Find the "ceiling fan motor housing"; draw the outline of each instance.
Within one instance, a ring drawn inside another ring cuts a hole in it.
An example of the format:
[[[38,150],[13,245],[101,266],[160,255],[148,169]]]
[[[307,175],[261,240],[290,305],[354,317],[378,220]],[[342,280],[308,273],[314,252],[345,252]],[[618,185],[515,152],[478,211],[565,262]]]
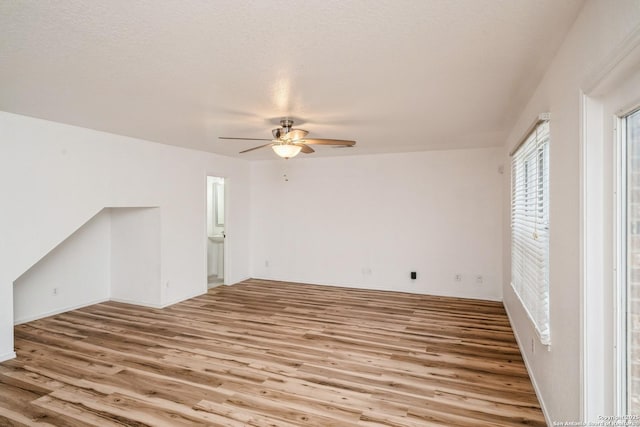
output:
[[[272,130],[272,134],[274,138],[279,139],[280,137],[285,135],[290,132],[294,122],[290,119],[281,119],[280,122],[281,127]]]

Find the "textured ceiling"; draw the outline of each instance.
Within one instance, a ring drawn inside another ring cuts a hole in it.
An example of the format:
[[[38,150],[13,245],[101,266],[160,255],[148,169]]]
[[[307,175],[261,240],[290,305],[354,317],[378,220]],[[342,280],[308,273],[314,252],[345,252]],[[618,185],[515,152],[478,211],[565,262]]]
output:
[[[313,156],[495,146],[503,143],[513,121],[536,86],[581,7],[583,0],[269,0],[114,0],[0,1],[0,110],[171,144],[231,155],[256,143],[218,140],[218,136],[270,137],[270,131],[282,116],[293,117],[312,137],[356,139],[356,149],[319,148]],[[250,159],[275,158],[269,149],[243,155]]]

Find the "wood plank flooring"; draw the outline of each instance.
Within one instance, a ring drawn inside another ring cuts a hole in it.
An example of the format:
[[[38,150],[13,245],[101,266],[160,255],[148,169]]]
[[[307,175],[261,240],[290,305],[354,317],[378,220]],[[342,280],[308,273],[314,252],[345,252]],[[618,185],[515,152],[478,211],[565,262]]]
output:
[[[494,302],[256,280],[250,280],[231,287],[220,286],[203,295],[161,310],[110,302],[87,307],[15,327],[17,359],[0,364],[0,426],[9,426],[381,426],[479,426],[546,425],[502,305]]]

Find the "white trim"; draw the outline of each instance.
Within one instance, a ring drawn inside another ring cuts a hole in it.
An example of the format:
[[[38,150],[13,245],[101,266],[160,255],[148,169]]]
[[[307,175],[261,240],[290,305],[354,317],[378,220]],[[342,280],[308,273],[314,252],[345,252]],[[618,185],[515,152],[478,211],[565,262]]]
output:
[[[354,283],[331,283],[308,280],[300,280],[288,278],[260,277],[249,277],[251,278],[244,279],[237,283],[250,279],[282,282],[289,282],[312,285],[356,289],[364,289],[385,292],[395,292],[420,295],[428,295],[449,297],[482,301],[503,302],[502,297],[480,296],[471,296],[456,294],[452,292],[442,292],[431,290],[420,292],[405,290],[396,290],[371,287],[372,285],[363,286],[362,284]]]
[[[621,308],[627,297],[626,262],[626,255],[627,251],[626,244],[622,243],[626,241],[627,219],[626,211],[627,195],[627,187],[626,182],[627,170],[626,166],[627,154],[623,131],[621,128],[624,120],[616,115],[614,126],[615,139],[613,146],[614,153],[613,180],[614,202],[612,219],[613,225],[613,284],[613,323],[614,327],[613,342],[614,361],[613,372],[613,384],[614,408],[616,415],[623,415],[626,411],[626,355],[626,338],[623,334],[626,330],[625,320]]]
[[[109,301],[121,303],[140,306],[151,308],[163,308],[164,306],[160,304],[151,303],[136,301],[126,299],[118,298],[112,298],[106,301]]]
[[[621,194],[617,177],[620,172],[618,142],[613,133],[615,127],[609,102],[583,94],[584,111],[581,120],[584,131],[580,146],[584,152],[580,176],[582,193],[581,218],[584,222],[581,239],[581,279],[580,286],[583,306],[581,312],[581,342],[580,355],[582,371],[581,390],[581,411],[584,422],[595,422],[602,413],[613,413],[617,407],[618,368],[617,363],[618,328],[617,303],[620,296],[616,288],[619,283],[617,275],[621,272],[619,246],[620,209],[617,197]]]
[[[177,299],[172,302],[164,304],[159,304],[142,302],[119,298],[114,298],[100,299],[85,303],[67,307],[15,320],[13,325],[18,325],[30,322],[63,313],[93,305],[111,301],[126,304],[141,306],[151,308],[162,309],[189,299],[204,295],[206,292],[199,291],[184,298]],[[233,284],[225,286],[231,286],[250,279],[250,276]],[[0,361],[2,361],[2,356],[0,356]]]
[[[204,194],[203,209],[205,221],[204,222],[203,240],[204,276],[204,290],[208,289],[208,245],[209,241],[208,234],[208,230],[209,226],[208,221],[208,178],[209,174],[205,171],[204,178]]]
[[[170,306],[187,300],[193,298],[206,294],[207,292],[198,291],[198,292],[192,294],[188,296],[183,298],[179,298],[167,303],[160,305],[146,305],[146,306],[155,308],[159,308],[162,309]],[[144,306],[146,304],[138,304],[134,302],[130,302],[130,304],[138,305],[142,305]]]
[[[549,352],[551,347],[551,342],[550,337],[548,341],[549,342],[545,342],[538,328],[535,320],[514,286],[512,282],[509,282],[513,292],[518,300],[522,308],[526,314],[530,322],[541,345],[545,346],[547,349]]]
[[[586,90],[581,92],[580,161],[580,299],[581,303],[580,314],[581,341],[580,356],[581,371],[580,390],[581,415],[584,422],[595,421],[597,416],[603,413],[612,413],[620,409],[620,397],[618,392],[620,373],[618,350],[622,338],[619,334],[618,306],[620,297],[617,288],[621,274],[626,274],[620,269],[621,258],[619,237],[623,224],[619,224],[620,208],[618,175],[621,171],[619,161],[619,142],[611,131],[616,128],[612,119],[613,115],[620,116],[631,110],[634,104],[623,88],[632,82],[640,62],[640,26],[631,35],[613,51],[587,81]],[[612,303],[604,305],[603,301]]]
[[[232,261],[229,255],[230,251],[230,241],[233,231],[233,218],[231,218],[231,222],[229,222],[229,214],[231,203],[231,199],[230,195],[232,191],[232,185],[233,179],[226,176],[221,177],[224,179],[224,215],[225,219],[223,247],[223,284],[227,284]],[[229,232],[231,229],[231,235]]]
[[[585,420],[588,413],[587,390],[588,392],[588,380],[589,352],[585,350],[588,348],[588,336],[586,333],[586,318],[587,292],[585,292],[585,286],[587,274],[585,261],[587,257],[585,239],[587,235],[586,214],[587,199],[586,184],[586,146],[587,125],[586,114],[587,110],[586,103],[588,99],[586,95],[581,90],[580,95],[580,109],[581,125],[579,130],[580,134],[579,155],[579,174],[580,178],[579,187],[580,191],[579,198],[580,207],[579,218],[579,227],[580,231],[579,240],[579,251],[580,255],[579,260],[579,292],[580,340],[580,376],[579,380],[580,390],[580,419]]]
[[[41,319],[81,308],[109,301],[109,298],[100,299],[87,302],[54,310],[39,314],[18,319],[14,319],[14,325],[18,325]]]
[[[597,414],[602,414],[605,409],[602,397],[605,380],[602,368],[604,363],[603,354],[604,338],[598,325],[604,325],[605,319],[602,304],[602,283],[604,276],[604,251],[605,233],[604,222],[605,190],[603,184],[603,175],[604,125],[603,121],[604,107],[600,102],[583,93],[582,99],[583,111],[581,122],[583,133],[580,145],[582,151],[580,180],[582,189],[580,215],[582,224],[581,243],[581,281],[580,285],[581,299],[581,362],[582,368],[581,413],[582,419],[586,422],[594,420]]]
[[[204,180],[205,178],[205,188],[204,209],[206,221],[205,220],[204,241],[204,257],[205,261],[204,274],[205,292],[210,289],[208,281],[208,219],[207,215],[208,205],[208,177],[224,179],[224,216],[225,222],[224,227],[223,254],[223,280],[221,284],[228,285],[228,273],[230,270],[231,260],[229,256],[229,241],[230,235],[229,231],[233,229],[233,221],[231,221],[231,227],[229,226],[230,196],[230,190],[232,179],[225,174],[218,174],[214,172],[210,173],[205,171]]]
[[[225,284],[223,285],[227,286],[231,286],[242,283],[243,282],[249,280],[253,279],[252,278],[251,276],[247,276],[233,283]],[[267,280],[269,279],[264,279]]]
[[[162,309],[181,302],[206,294],[207,290],[203,291],[198,291],[188,296],[179,298],[167,303],[160,304],[143,302],[124,299],[118,298],[111,298],[109,301],[117,302],[127,304],[141,306],[145,307],[158,309]]]
[[[510,326],[512,330],[517,343],[521,354],[524,361],[527,372],[533,387],[545,419],[547,426],[552,426],[553,425],[552,421],[549,416],[549,413],[547,409],[544,401],[542,398],[542,394],[534,377],[532,373],[533,371],[530,366],[525,349],[517,333],[516,329],[513,328],[513,322],[508,306],[505,304],[503,304],[509,320]]]
[[[621,334],[621,326],[622,278],[625,273],[624,264],[624,207],[621,202],[626,193],[623,184],[625,166],[622,162],[620,137],[616,132],[621,129],[618,116],[612,117],[611,105],[604,101],[582,94],[582,125],[580,167],[581,202],[580,221],[581,230],[580,243],[580,329],[581,333],[580,360],[581,416],[584,422],[594,422],[601,413],[618,413],[622,410],[620,389],[623,371],[620,365],[620,352],[626,340]]]
[[[13,359],[17,357],[16,353],[13,351],[10,352],[2,354],[0,354],[0,362],[4,362]]]
[[[614,339],[614,404],[617,415],[626,415],[628,411],[628,359],[628,340],[627,336],[628,320],[627,312],[629,297],[627,242],[628,232],[627,227],[628,221],[627,217],[628,195],[627,179],[628,175],[627,165],[628,161],[627,152],[628,148],[627,133],[627,124],[628,116],[640,111],[637,101],[632,107],[619,110],[615,113],[613,129],[614,133],[615,165],[614,171],[615,189],[615,204],[613,213],[614,229],[614,287],[614,324],[615,328]]]

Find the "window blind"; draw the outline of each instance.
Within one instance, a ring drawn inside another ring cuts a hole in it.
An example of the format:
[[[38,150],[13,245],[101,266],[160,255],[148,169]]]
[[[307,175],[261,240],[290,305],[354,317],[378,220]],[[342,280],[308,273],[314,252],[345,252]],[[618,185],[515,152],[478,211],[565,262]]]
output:
[[[512,155],[512,160],[511,239],[512,273],[511,284],[533,323],[543,344],[550,344],[549,309],[549,121],[543,120],[538,122],[524,142]]]

